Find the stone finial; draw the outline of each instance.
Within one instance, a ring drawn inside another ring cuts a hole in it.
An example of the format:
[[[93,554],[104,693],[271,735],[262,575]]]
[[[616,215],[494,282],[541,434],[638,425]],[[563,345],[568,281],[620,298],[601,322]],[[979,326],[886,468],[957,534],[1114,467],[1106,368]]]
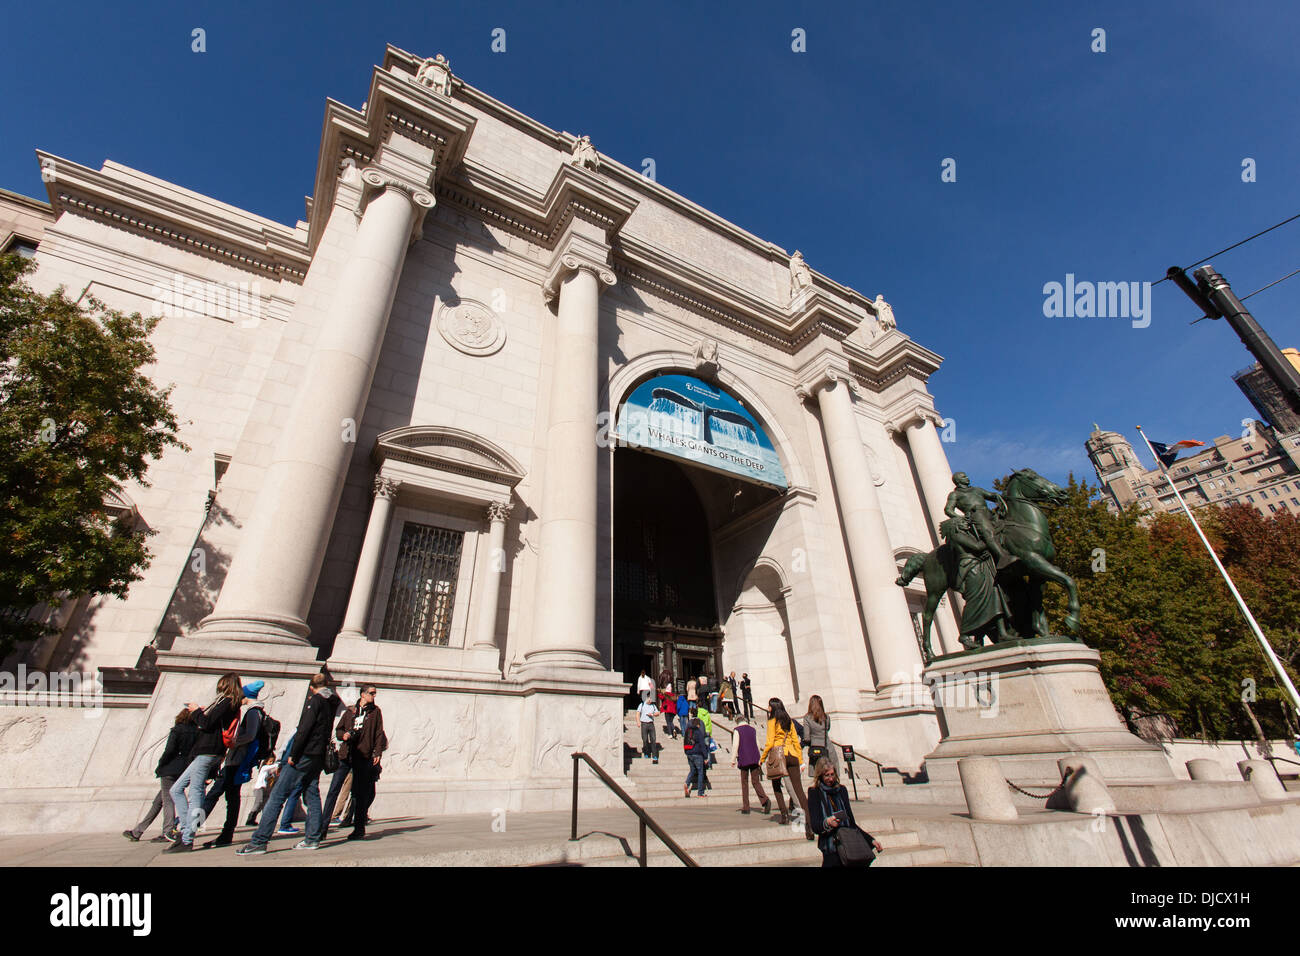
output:
[[[594,148],[588,135],[583,135],[575,141],[570,159],[571,164],[594,170],[599,170],[599,156]]]
[[[452,86],[452,77],[448,59],[440,53],[433,58],[427,59],[422,63],[416,76],[416,82],[430,88],[436,93],[445,97],[450,97]]]
[[[790,260],[791,299],[792,303],[807,289],[812,287],[811,271],[807,265],[800,251],[796,249]]]
[[[882,329],[888,330],[897,328],[895,317],[892,307],[884,300],[883,295],[878,294],[872,304],[878,322]]]

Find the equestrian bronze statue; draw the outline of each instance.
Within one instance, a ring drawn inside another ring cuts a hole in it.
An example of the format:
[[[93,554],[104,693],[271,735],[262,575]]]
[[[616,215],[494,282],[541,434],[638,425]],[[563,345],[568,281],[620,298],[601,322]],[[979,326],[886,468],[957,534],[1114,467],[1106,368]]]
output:
[[[945,543],[927,554],[910,557],[896,583],[905,587],[920,573],[926,585],[927,599],[923,614],[921,649],[926,666],[933,660],[930,637],[934,614],[943,595],[951,588],[963,596],[964,606],[960,621],[961,645],[969,650],[981,647],[986,636],[995,644],[1026,637],[1049,637],[1050,633],[1042,601],[1042,585],[1049,580],[1063,586],[1068,594],[1068,611],[1064,622],[1071,635],[1078,631],[1080,607],[1076,582],[1052,563],[1056,553],[1040,504],[1064,503],[1065,490],[1028,468],[1013,472],[1000,495],[972,486],[964,473],[953,474],[955,489],[944,508],[947,518],[939,527]],[[996,511],[991,513],[984,502],[996,503]]]

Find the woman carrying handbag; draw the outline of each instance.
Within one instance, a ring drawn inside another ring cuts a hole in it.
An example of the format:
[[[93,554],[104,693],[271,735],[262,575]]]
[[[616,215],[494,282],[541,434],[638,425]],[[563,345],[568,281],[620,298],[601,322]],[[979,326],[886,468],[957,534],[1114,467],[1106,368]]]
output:
[[[772,698],[769,702],[769,719],[767,723],[766,739],[761,758],[767,775],[772,782],[782,824],[790,823],[790,814],[782,794],[781,779],[785,776],[793,795],[804,813],[806,835],[811,839],[811,832],[808,828],[808,808],[800,778],[801,750],[799,736],[793,720],[789,715],[780,699]]]
[[[847,789],[839,783],[835,767],[827,757],[821,757],[814,766],[817,782],[809,791],[810,826],[818,839],[818,846],[823,855],[823,867],[867,867],[884,848],[879,841],[859,828],[854,819]]]

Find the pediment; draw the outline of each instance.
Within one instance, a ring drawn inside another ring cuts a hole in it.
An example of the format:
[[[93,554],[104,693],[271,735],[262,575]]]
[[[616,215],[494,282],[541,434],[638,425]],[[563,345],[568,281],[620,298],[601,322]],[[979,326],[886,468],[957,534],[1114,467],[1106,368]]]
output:
[[[494,444],[471,432],[446,426],[408,426],[383,432],[377,439],[374,455],[376,465],[382,465],[385,460],[395,460],[436,471],[450,472],[514,487],[525,475],[524,469],[513,457]]]

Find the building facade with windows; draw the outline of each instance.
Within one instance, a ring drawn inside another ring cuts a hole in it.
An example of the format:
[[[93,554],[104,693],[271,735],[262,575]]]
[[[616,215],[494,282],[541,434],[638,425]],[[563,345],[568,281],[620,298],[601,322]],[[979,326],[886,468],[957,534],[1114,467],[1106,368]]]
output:
[[[617,772],[628,686],[642,670],[676,676],[749,672],[759,704],[776,695],[801,714],[810,694],[822,695],[839,739],[889,765],[914,771],[940,735],[921,677],[915,625],[924,585],[895,586],[899,565],[934,546],[951,477],[927,380],[942,359],[899,329],[887,301],[867,298],[596,150],[588,139],[548,128],[454,76],[447,61],[388,48],[361,110],[328,100],[315,181],[304,220],[288,227],[110,161],[98,169],[39,152],[49,205],[3,197],[42,221],[33,285],[160,317],[152,376],[172,392],[188,451],[172,449],[150,469],[150,484],[120,489],[122,519],[149,527],[154,561],[125,599],[90,595],[59,609],[54,632],[8,665],[94,674],[106,692],[98,715],[0,703],[0,829],[113,827],[151,797],[157,752],[184,701],[208,701],[221,672],[267,680],[272,714],[293,723],[308,679],[325,662],[337,681],[377,683],[390,740],[379,810],[427,813],[566,807],[574,750]],[[937,617],[939,652],[960,649],[947,602]]]
[[[1211,447],[1177,460],[1169,471],[1189,508],[1238,503],[1250,505],[1266,515],[1284,512],[1300,515],[1300,434],[1281,435],[1262,421],[1248,421],[1244,434],[1236,438],[1227,435],[1216,437]],[[1148,470],[1138,459],[1132,446],[1121,434],[1095,428],[1084,445],[1106,494],[1110,511],[1132,506],[1151,513],[1182,511],[1168,480],[1158,467]]]

